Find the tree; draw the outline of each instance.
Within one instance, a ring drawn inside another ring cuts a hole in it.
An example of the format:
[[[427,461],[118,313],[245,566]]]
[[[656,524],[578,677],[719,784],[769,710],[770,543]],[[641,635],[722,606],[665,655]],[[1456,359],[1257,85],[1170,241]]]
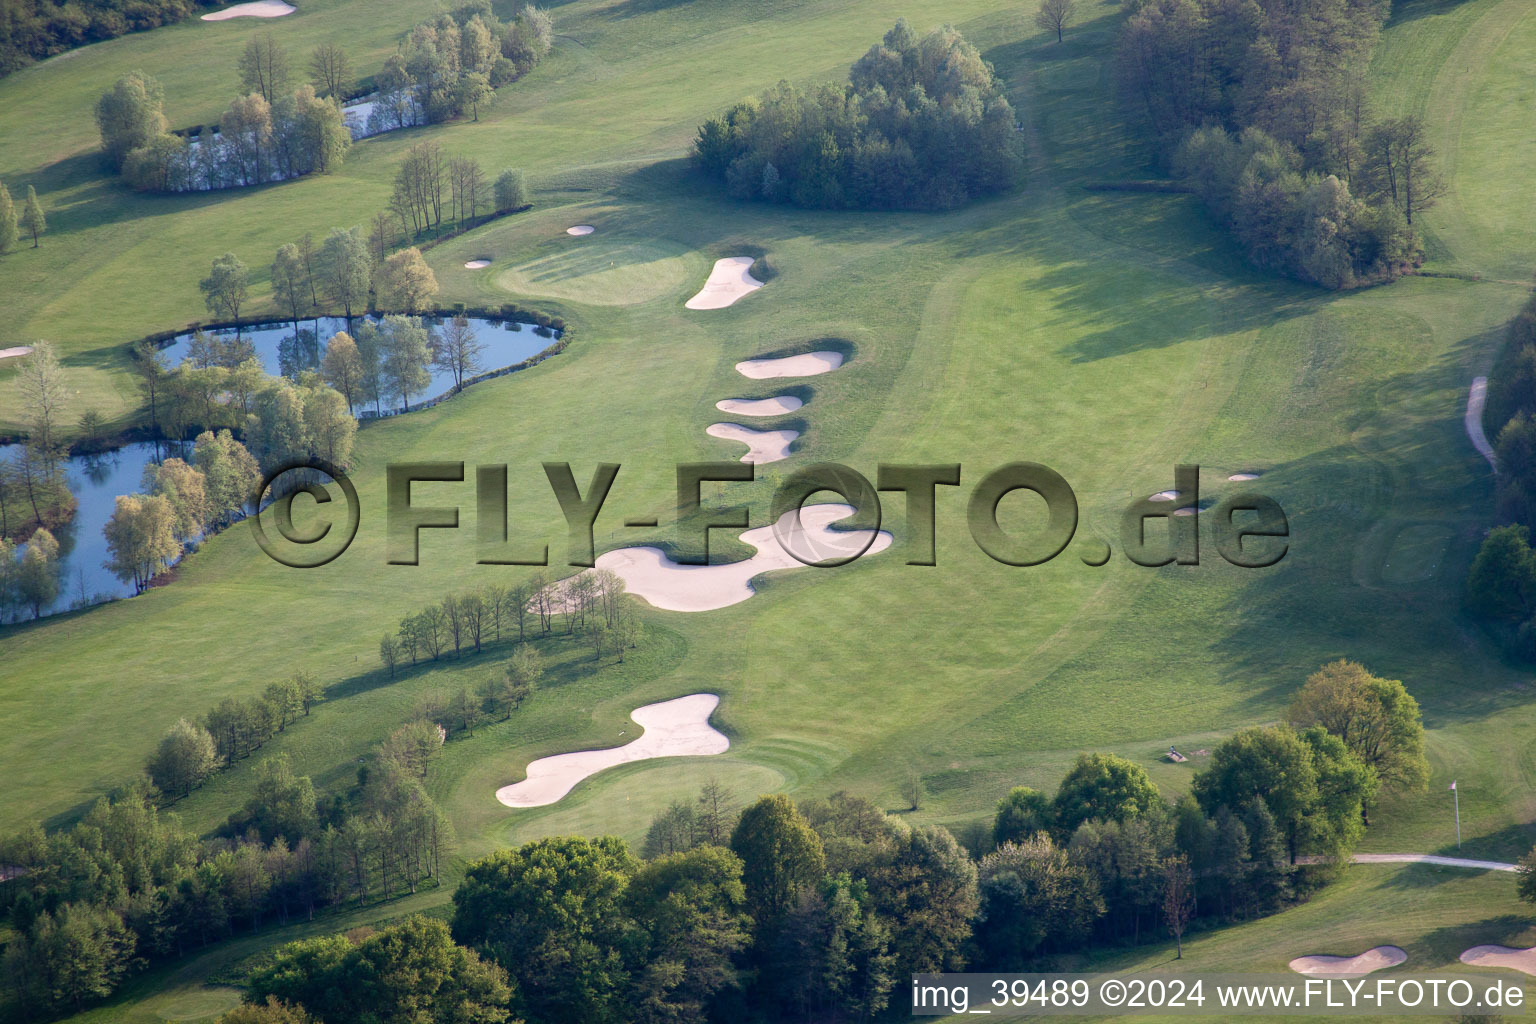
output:
[[[59,546],[53,534],[40,526],[29,539],[16,572],[16,587],[21,603],[31,607],[34,619],[40,618],[42,609],[52,604],[59,592],[58,564]]]
[[[170,503],[175,514],[175,533],[181,539],[191,539],[203,533],[213,516],[213,509],[207,493],[207,481],[202,471],[178,458],[168,458],[158,465],[151,464],[145,468],[143,483],[148,493],[165,499]]]
[[[365,1024],[376,1021],[410,1021],[425,1024],[501,1024],[510,1018],[505,1005],[514,997],[505,971],[453,942],[446,923],[417,915],[368,936],[355,945],[342,935],[300,941],[278,948],[270,962],[251,973],[248,999],[256,1004],[271,998],[300,1005],[328,1024]]]
[[[1374,795],[1375,781],[1369,769],[1338,739],[1317,726],[1301,734],[1285,725],[1274,727],[1256,727],[1242,730],[1213,750],[1209,768],[1195,776],[1191,791],[1207,814],[1216,815],[1222,807],[1238,809],[1262,803],[1284,841],[1290,863],[1295,864],[1300,853],[1315,851],[1332,857],[1345,853],[1359,837],[1362,826],[1361,806]],[[1248,827],[1253,842],[1259,839],[1252,824]]]
[[[300,314],[303,299],[309,292],[306,280],[306,271],[298,246],[288,242],[279,248],[271,268],[271,278],[276,299],[288,308],[294,327],[295,337],[298,335]]]
[[[239,320],[241,308],[248,294],[249,276],[248,268],[230,251],[212,261],[210,275],[201,280],[199,285],[204,297],[205,304],[211,313],[235,321]]]
[[[498,212],[509,212],[529,205],[529,192],[524,173],[517,169],[508,169],[501,172],[496,179],[493,187],[495,205]]]
[[[0,254],[7,252],[15,246],[18,236],[18,222],[12,197],[4,184],[0,182]]]
[[[747,913],[741,861],[730,851],[716,847],[703,847],[658,858],[636,870],[625,891],[626,909],[643,935],[643,948],[635,956],[639,966],[633,982],[638,1021],[703,1024],[718,992],[738,985],[734,957],[748,946],[751,920]]]
[[[1317,725],[1338,738],[1371,769],[1383,789],[1399,791],[1424,791],[1430,773],[1424,750],[1424,732],[1418,705],[1400,681],[1377,678],[1358,663],[1340,660],[1327,664],[1310,676],[1293,699],[1286,718],[1299,731]],[[1365,824],[1369,824],[1367,806],[1362,806]]]
[[[69,402],[69,389],[54,344],[48,341],[38,341],[22,366],[18,383],[29,432],[26,453],[39,466],[45,479],[50,483],[55,480],[59,463],[65,454],[62,426]],[[30,472],[31,464],[23,466],[24,472]]]
[[[1517,894],[1522,901],[1529,903],[1536,903],[1536,846],[1521,858],[1518,865]]]
[[[20,222],[21,226],[31,234],[33,239],[33,248],[37,248],[39,236],[46,231],[46,218],[37,197],[35,189],[32,185],[27,185],[27,195]],[[6,208],[9,197],[0,198],[0,253],[6,249],[5,238],[5,230]],[[5,187],[0,184],[0,192]]]
[[[438,293],[438,285],[432,271],[425,261],[419,249],[413,246],[390,255],[384,264],[384,279],[386,290],[396,305],[408,315],[413,315],[425,308]]]
[[[409,398],[425,389],[431,383],[427,367],[431,358],[427,332],[414,317],[391,315],[385,317],[379,327],[381,373],[390,394],[399,397],[409,412]]]
[[[321,276],[327,296],[342,307],[350,329],[354,309],[365,305],[372,282],[372,264],[366,244],[357,229],[348,230],[337,228],[330,232],[323,243],[320,253]]]
[[[1466,584],[1467,601],[1474,611],[1486,617],[1514,621],[1523,621],[1531,616],[1536,600],[1536,553],[1530,548],[1528,527],[1521,525],[1508,525],[1493,528],[1484,540],[1470,568]]]
[[[1176,939],[1176,959],[1182,959],[1182,936],[1195,908],[1192,876],[1188,857],[1182,853],[1165,859],[1163,863],[1163,894],[1162,909],[1169,931]]]
[[[434,360],[437,367],[453,377],[456,388],[462,389],[466,379],[475,375],[482,369],[481,355],[485,347],[466,317],[461,313],[452,318],[444,327]]]
[[[531,695],[543,673],[543,660],[536,649],[523,642],[515,650],[506,667],[505,676],[510,685],[511,703],[514,710]]]
[[[1041,834],[1021,843],[1007,843],[982,859],[978,867],[980,902],[976,937],[988,963],[1019,964],[1041,952],[1073,949],[1087,937],[1095,921],[1106,911],[1095,877],[1073,861],[1045,835]]]
[[[153,578],[181,554],[182,546],[176,535],[177,515],[170,502],[163,497],[134,494],[118,496],[115,500],[115,511],[104,528],[109,553],[108,568],[118,578],[134,585],[136,592],[143,592]]]
[[[361,401],[363,368],[358,349],[352,337],[344,332],[339,332],[328,342],[321,366],[321,374],[327,384],[338,392],[346,401],[349,413],[353,412],[355,404]]]
[[[1044,31],[1055,33],[1059,44],[1062,40],[1064,27],[1075,16],[1076,0],[1044,0],[1035,18],[1036,25]]]
[[[262,759],[256,770],[256,783],[251,796],[245,804],[242,825],[255,830],[266,843],[280,836],[291,845],[318,832],[318,823],[315,792],[309,776],[295,776],[288,754]]]
[[[8,974],[19,981],[17,996],[25,1012],[56,1016],[68,1008],[78,1012],[87,1004],[110,995],[135,966],[136,936],[116,910],[81,902],[61,904],[54,913],[44,910],[32,923],[25,935],[7,945],[5,960]]]
[[[1112,754],[1086,753],[1079,755],[1073,767],[1064,778],[1052,803],[1052,815],[1061,834],[1068,836],[1083,822],[1092,819],[1121,821],[1142,816],[1162,806],[1162,799],[1155,785],[1141,766]]]
[[[469,72],[460,79],[456,101],[462,107],[469,107],[472,111],[474,120],[478,122],[478,106],[493,99],[495,94],[487,74],[479,72]]]
[[[1049,799],[1042,793],[1029,787],[1019,786],[1010,790],[1008,794],[998,805],[994,819],[993,840],[995,847],[1008,842],[1020,842],[1048,829],[1054,824]]]
[[[258,94],[270,104],[276,102],[279,97],[288,90],[289,66],[286,52],[275,40],[271,34],[260,37],[254,37],[249,40],[239,59],[239,68],[243,92]]]
[[[752,915],[760,928],[771,928],[798,900],[803,889],[821,877],[825,864],[822,842],[806,820],[784,794],[762,796],[743,811],[731,835],[730,846],[744,864],[743,878]]]
[[[213,738],[207,730],[182,718],[176,723],[162,740],[146,769],[151,781],[162,791],[168,794],[186,796],[212,774],[217,765],[217,753]]]
[[[614,1024],[628,1016],[629,975],[624,955],[633,927],[624,909],[625,890],[638,865],[621,839],[560,837],[536,840],[516,849],[499,851],[470,865],[453,897],[452,933],[456,941],[473,946],[508,970],[518,996],[512,1008],[522,1018],[555,1024]]]
[[[473,737],[473,728],[483,720],[482,702],[478,695],[470,692],[467,688],[461,688],[456,694],[453,700],[452,707],[453,713],[468,736]]]
[[[326,43],[314,48],[309,63],[312,83],[317,92],[339,104],[344,97],[346,86],[352,72],[351,61],[343,49],[334,43]]]
[[[1434,151],[1427,142],[1427,130],[1421,119],[1413,115],[1385,121],[1372,130],[1367,137],[1364,173],[1374,189],[1401,210],[1408,225],[1412,226],[1414,213],[1429,209],[1447,192],[1446,185],[1436,172],[1432,163]]]
[[[154,140],[167,132],[169,126],[162,112],[164,93],[160,83],[141,71],[136,71],[120,77],[113,88],[99,98],[95,108],[95,115],[102,141],[103,153],[112,171],[120,171],[130,151],[148,146]]]

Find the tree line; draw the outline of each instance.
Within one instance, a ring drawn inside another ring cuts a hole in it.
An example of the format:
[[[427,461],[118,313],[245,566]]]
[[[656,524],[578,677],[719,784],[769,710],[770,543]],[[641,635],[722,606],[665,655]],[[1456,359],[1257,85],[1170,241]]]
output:
[[[120,77],[113,87],[99,98],[95,111],[106,165],[135,190],[165,192],[219,189],[287,179],[312,173],[331,173],[340,166],[353,141],[335,97],[321,99],[309,83],[287,93],[250,92],[235,99],[222,116],[217,130],[200,130],[191,138],[171,133],[163,111],[164,90],[158,81],[138,70]]]
[[[1483,423],[1492,439],[1497,463],[1495,526],[1486,536],[1470,568],[1465,589],[1467,606],[1488,625],[1506,648],[1527,661],[1536,660],[1536,553],[1530,542],[1530,530],[1536,523],[1536,298],[1529,299],[1510,324],[1504,348],[1489,378]]]
[[[161,793],[141,780],[102,800],[74,827],[48,834],[39,826],[0,842],[0,901],[13,934],[0,961],[0,1006],[10,1019],[48,1019],[107,997],[140,971],[230,937],[355,900],[359,905],[409,892],[436,878],[454,840],[451,825],[422,788],[424,759],[443,742],[435,726],[424,740],[416,730],[408,744],[399,729],[366,760],[349,790],[333,797],[319,797],[309,777],[296,775],[286,754],[262,759],[250,797],[212,838],[200,839],[159,809]],[[194,776],[220,758],[246,756],[261,733],[281,730],[319,697],[313,682],[300,674],[246,700],[231,697],[210,711],[203,725],[178,721],[149,762],[150,773],[184,793]]]
[[[1392,279],[1423,261],[1412,220],[1443,192],[1423,126],[1417,118],[1379,118],[1370,111],[1365,84],[1366,67],[1390,7],[1386,0],[1309,0],[1302,15],[1293,4],[1267,1],[1235,6],[1216,0],[1141,0],[1119,36],[1114,69],[1127,112],[1149,134],[1171,166],[1233,234],[1256,265],[1329,288],[1348,288]]]
[[[542,572],[511,586],[492,585],[481,590],[453,594],[402,619],[397,631],[383,634],[379,644],[380,662],[392,678],[401,665],[481,653],[484,645],[511,637],[515,627],[519,652],[525,649],[531,637],[550,637],[564,628],[564,635],[589,645],[597,662],[611,652],[622,662],[626,650],[637,647],[644,633],[630,602],[624,601],[626,590],[623,579],[609,570],[592,570],[551,582]]]
[[[73,48],[181,21],[198,13],[221,5],[222,0],[92,0],[90,4],[56,3],[51,0],[14,0],[0,12],[0,77],[30,64]]]
[[[500,214],[523,209],[530,205],[528,187],[522,171],[513,168],[502,171],[494,181],[488,179],[481,165],[474,158],[446,156],[437,142],[423,142],[409,148],[397,172],[388,210],[398,222],[401,234],[409,238],[440,229],[445,218],[455,224],[456,230],[461,230],[487,210]]]
[[[964,969],[1021,970],[1094,943],[1148,941],[1155,934],[1181,940],[1190,925],[1271,913],[1315,887],[1332,866],[1302,863],[1304,856],[1345,857],[1365,826],[1365,806],[1384,788],[1416,789],[1427,775],[1417,706],[1401,685],[1343,661],[1323,666],[1296,695],[1281,726],[1243,730],[1216,748],[1189,795],[1170,806],[1140,764],[1108,754],[1083,754],[1051,797],[1020,786],[1001,801],[989,836],[968,850],[941,826],[912,826],[864,798],[843,793],[796,802],[779,793],[738,808],[724,786],[708,782],[694,800],[675,803],[654,820],[639,859],[619,837],[542,839],[472,862],[454,896],[449,934],[432,936],[432,946],[479,978],[476,996],[446,979],[443,1005],[418,992],[427,1019],[523,1020],[539,1024],[626,1022],[689,1024],[731,1018],[867,1019],[894,1011],[899,988],[910,974]],[[248,1001],[270,1013],[311,1014],[332,1024],[365,1021],[367,1011],[338,999],[339,966],[378,955],[377,948],[333,937],[290,944],[252,974]]]
[[[745,101],[701,126],[693,147],[693,161],[703,172],[723,182],[733,197],[819,208],[946,209],[1011,186],[1021,167],[1014,143],[1016,117],[990,65],[957,31],[946,27],[920,37],[903,19],[851,67],[848,85],[829,83],[807,92],[784,82],[755,99]]]
[[[396,53],[389,57],[375,79],[379,91],[367,128],[368,134],[414,124],[437,123],[470,113],[478,121],[478,107],[491,101],[496,88],[517,80],[535,67],[552,48],[554,35],[551,16],[531,3],[520,8],[511,22],[502,23],[487,0],[480,0],[416,25]]]

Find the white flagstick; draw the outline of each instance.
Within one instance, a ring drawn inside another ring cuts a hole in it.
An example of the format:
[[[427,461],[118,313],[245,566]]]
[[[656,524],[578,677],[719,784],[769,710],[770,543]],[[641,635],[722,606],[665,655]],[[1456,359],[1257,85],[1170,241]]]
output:
[[[1459,793],[1455,779],[1454,779],[1449,789],[1453,792],[1453,800],[1455,808],[1457,843],[1458,851],[1461,847],[1461,835],[1459,821]]]

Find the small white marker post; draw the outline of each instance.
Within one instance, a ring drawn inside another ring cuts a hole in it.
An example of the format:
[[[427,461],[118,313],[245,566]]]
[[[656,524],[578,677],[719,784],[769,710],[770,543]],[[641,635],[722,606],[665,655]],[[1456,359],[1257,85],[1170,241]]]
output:
[[[1461,835],[1459,821],[1459,793],[1455,779],[1454,779],[1449,789],[1453,792],[1453,801],[1455,809],[1457,844],[1458,851],[1461,847]]]

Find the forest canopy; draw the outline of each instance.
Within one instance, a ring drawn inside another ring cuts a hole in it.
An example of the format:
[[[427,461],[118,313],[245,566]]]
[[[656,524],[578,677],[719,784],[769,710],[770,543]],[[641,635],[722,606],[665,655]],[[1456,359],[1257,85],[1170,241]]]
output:
[[[1255,265],[1333,289],[1389,280],[1422,261],[1421,249],[1412,229],[1413,213],[1428,207],[1439,190],[1420,126],[1412,118],[1376,121],[1366,100],[1363,76],[1391,4],[1376,0],[1143,0],[1122,29],[1114,69],[1128,115],[1156,141],[1160,154],[1235,235]]]
[[[920,38],[903,19],[851,67],[848,85],[828,83],[806,92],[784,81],[758,98],[743,101],[700,127],[693,154],[697,166],[725,183],[732,196],[816,208],[947,209],[1010,186],[1017,177],[1020,163],[1014,150],[1015,114],[989,64],[955,29],[945,27]]]

